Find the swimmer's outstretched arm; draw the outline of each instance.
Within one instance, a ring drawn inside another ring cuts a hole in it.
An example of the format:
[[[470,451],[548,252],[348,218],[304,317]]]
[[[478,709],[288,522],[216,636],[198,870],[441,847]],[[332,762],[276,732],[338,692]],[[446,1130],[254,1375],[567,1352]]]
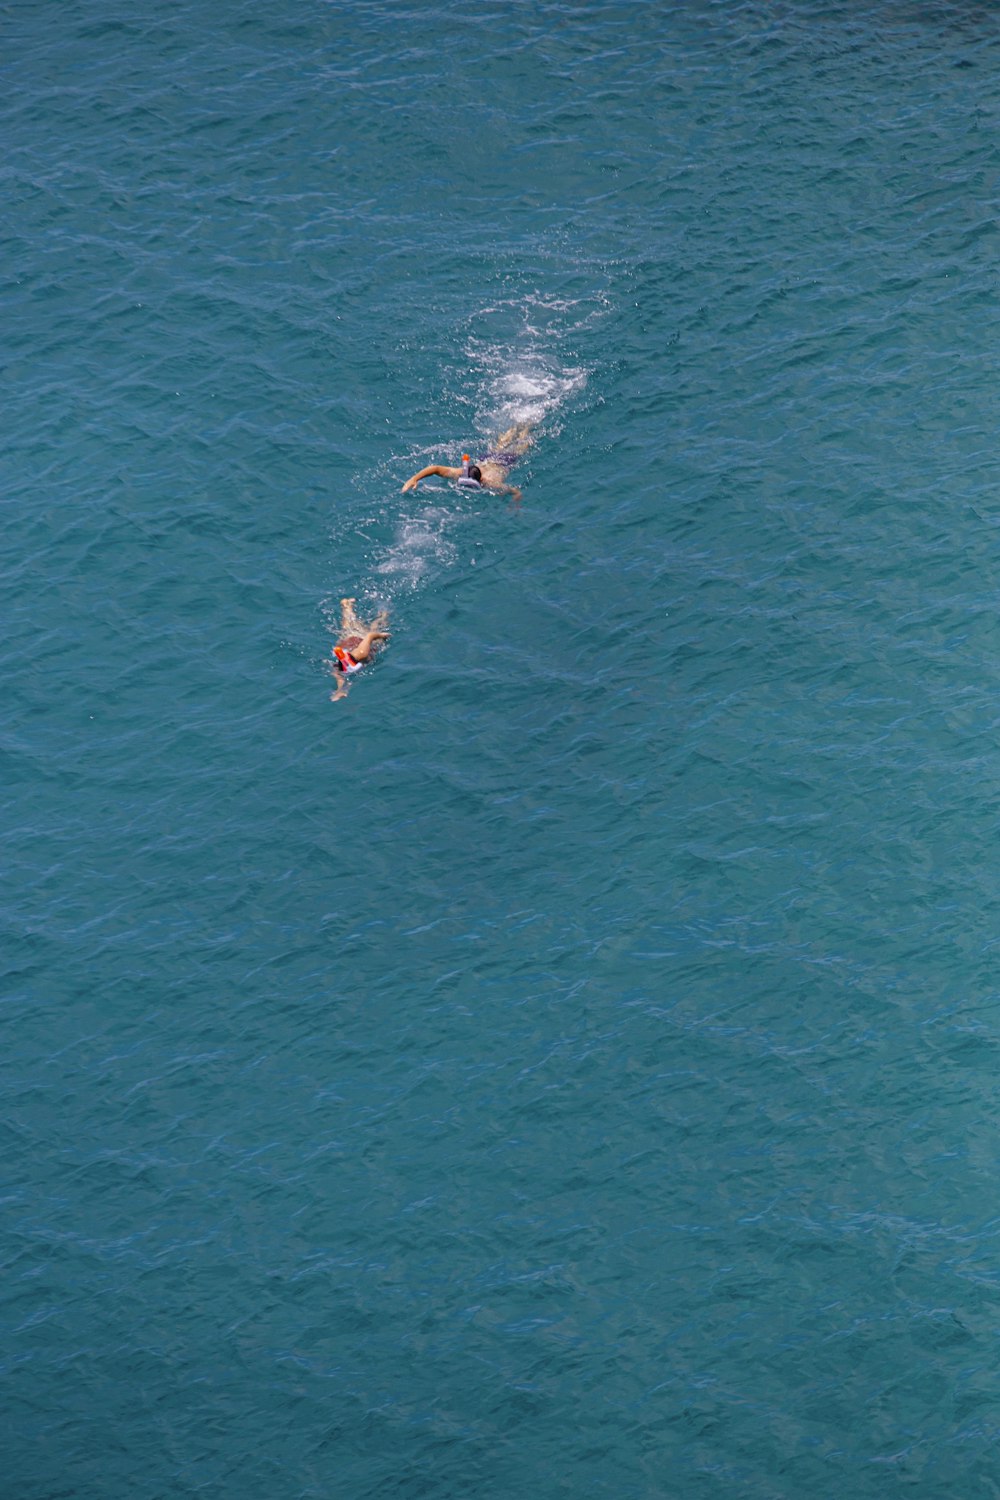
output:
[[[453,480],[461,477],[462,472],[460,468],[438,465],[432,465],[421,470],[406,481],[402,487],[401,492],[406,492],[416,487],[421,480],[432,476],[437,476]]]

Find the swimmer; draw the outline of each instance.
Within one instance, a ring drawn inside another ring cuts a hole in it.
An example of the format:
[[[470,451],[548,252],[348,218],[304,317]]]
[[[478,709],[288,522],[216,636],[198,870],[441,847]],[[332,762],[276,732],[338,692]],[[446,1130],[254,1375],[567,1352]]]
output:
[[[506,483],[509,472],[532,444],[531,423],[523,423],[512,427],[498,437],[494,448],[474,464],[458,467],[439,465],[428,466],[411,477],[402,487],[402,493],[414,489],[422,479],[433,476],[456,480],[468,477],[485,487],[500,493],[510,494],[515,501],[521,500],[521,490]]]
[[[331,701],[337,701],[348,694],[348,678],[370,659],[376,644],[388,639],[390,634],[384,627],[388,622],[387,612],[382,611],[370,626],[359,621],[354,611],[355,598],[344,598],[340,601],[342,611],[340,635],[333,651],[332,671],[337,679],[337,689],[331,696]]]

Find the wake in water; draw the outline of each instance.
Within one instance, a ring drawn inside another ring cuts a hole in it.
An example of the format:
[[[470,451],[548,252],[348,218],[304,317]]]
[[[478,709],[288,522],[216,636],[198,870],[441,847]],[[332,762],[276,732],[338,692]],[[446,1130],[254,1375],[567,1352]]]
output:
[[[496,434],[508,428],[526,425],[539,430],[544,423],[549,435],[557,435],[558,428],[552,428],[552,419],[570,396],[585,385],[586,375],[582,368],[558,368],[540,352],[522,351],[519,355],[488,349],[475,355],[481,367],[482,394],[476,410],[476,428],[486,434]]]
[[[375,572],[392,594],[392,585],[412,590],[420,586],[430,575],[441,573],[457,561],[458,549],[450,534],[463,519],[463,512],[440,505],[430,505],[400,519],[395,539],[375,566]]]

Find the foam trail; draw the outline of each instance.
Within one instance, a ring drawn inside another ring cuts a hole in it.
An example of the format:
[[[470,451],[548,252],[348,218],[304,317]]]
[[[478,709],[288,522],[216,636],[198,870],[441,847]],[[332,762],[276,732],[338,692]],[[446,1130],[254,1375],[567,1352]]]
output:
[[[459,514],[440,506],[432,506],[400,519],[396,537],[383,556],[375,565],[375,573],[391,589],[393,584],[412,590],[420,586],[430,572],[442,570],[454,564],[459,551],[449,535],[462,518]]]
[[[596,316],[603,316],[606,309],[590,300],[547,298],[537,295],[483,307],[473,316],[464,345],[479,372],[473,403],[477,431],[487,440],[506,428],[521,423],[548,427],[561,406],[586,383],[587,373],[583,366],[567,364],[559,353],[567,338]],[[501,330],[513,317],[520,325],[513,337],[502,337]],[[499,337],[491,337],[487,330],[495,323]]]
[[[487,382],[486,399],[481,410],[479,425],[501,430],[516,424],[528,423],[538,427],[556,413],[570,395],[585,384],[586,374],[583,369],[553,369],[539,357],[528,354],[497,362],[500,367],[493,370]]]

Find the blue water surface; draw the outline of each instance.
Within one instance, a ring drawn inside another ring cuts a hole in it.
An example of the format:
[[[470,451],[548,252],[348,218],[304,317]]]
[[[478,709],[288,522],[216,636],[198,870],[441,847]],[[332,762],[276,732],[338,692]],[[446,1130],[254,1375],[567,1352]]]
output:
[[[1000,833],[997,391],[998,12],[973,0],[405,3],[401,0],[226,0],[142,8],[115,0],[13,1],[2,47],[3,682],[3,1466],[10,1500],[581,1497],[776,1500],[1000,1496],[997,1381]],[[533,422],[537,440],[514,473],[523,501],[402,481],[418,468],[483,451],[512,422]],[[336,704],[329,668],[342,594],[391,614],[392,642]]]

